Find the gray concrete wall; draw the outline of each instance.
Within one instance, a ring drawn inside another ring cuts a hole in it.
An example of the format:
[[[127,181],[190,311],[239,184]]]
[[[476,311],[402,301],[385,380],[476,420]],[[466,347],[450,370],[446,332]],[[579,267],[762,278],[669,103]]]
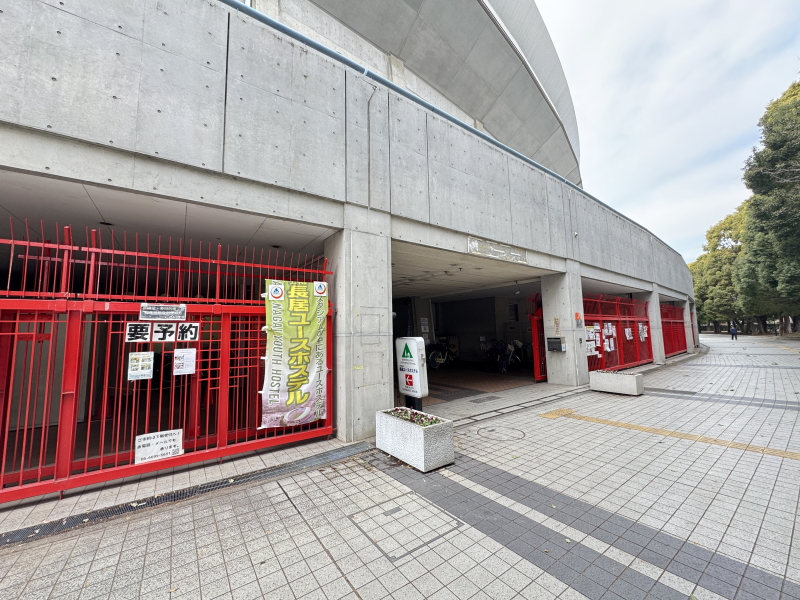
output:
[[[691,296],[691,277],[681,257],[646,231],[574,189],[334,61],[213,0],[116,0],[104,3],[101,11],[92,2],[57,7],[40,0],[15,0],[0,21],[0,35],[5,51],[0,56],[0,121],[128,152],[128,161],[155,159],[170,161],[169,170],[184,166],[232,176],[246,189],[253,182],[299,192],[332,203],[347,202],[381,210],[415,222],[498,241],[656,283]]]
[[[574,182],[580,183],[577,123],[567,83],[545,25],[533,2],[492,6],[487,0],[445,0],[410,2],[394,0],[257,0],[253,3],[256,8],[366,66],[465,122],[482,130]],[[537,33],[524,35],[524,44],[519,44],[511,30]]]
[[[0,0],[0,167],[238,211],[317,224],[340,230],[325,245],[335,275],[330,289],[337,308],[336,386],[338,435],[349,440],[366,438],[374,433],[374,411],[392,404],[391,315],[391,239],[465,253],[470,235],[517,247],[525,254],[528,265],[566,274],[544,277],[545,319],[558,315],[573,344],[580,345],[580,330],[568,327],[575,312],[582,312],[580,276],[647,290],[653,289],[685,301],[692,296],[691,275],[679,255],[645,230],[570,186],[333,60],[213,0],[111,0],[101,3],[74,0],[63,5],[51,0]],[[566,359],[547,356],[552,382],[585,382],[585,352],[583,348]],[[486,338],[496,336],[495,314],[491,315]]]

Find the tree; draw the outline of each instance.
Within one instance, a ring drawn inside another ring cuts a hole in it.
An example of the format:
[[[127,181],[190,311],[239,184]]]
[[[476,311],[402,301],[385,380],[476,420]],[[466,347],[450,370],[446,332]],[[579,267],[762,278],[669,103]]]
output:
[[[744,249],[737,263],[735,274],[738,289],[743,298],[743,305],[751,309],[757,305],[771,304],[773,311],[785,315],[794,315],[795,331],[800,323],[800,249],[800,83],[794,82],[780,98],[769,104],[760,122],[762,149],[754,149],[744,168],[744,183],[755,193],[747,203],[746,219],[741,238]]]
[[[800,180],[800,82],[794,82],[780,98],[769,104],[759,123],[762,130],[761,142],[763,146],[761,150],[754,148],[752,156],[747,159],[744,170],[744,182],[755,194],[766,195],[777,189],[795,189]]]
[[[705,252],[693,263],[689,265],[695,284],[695,300],[698,319],[703,322],[714,322],[715,331],[719,332],[719,322],[736,320],[741,317],[738,304],[738,291],[735,286],[733,277],[736,260],[741,248],[742,224],[744,220],[743,205],[734,213],[727,216],[706,231],[706,242],[703,248]]]
[[[795,82],[776,100],[769,104],[759,123],[761,130],[761,148],[755,148],[745,164],[743,180],[754,194],[732,213],[707,230],[703,254],[690,266],[695,282],[695,297],[699,318],[706,322],[713,321],[718,331],[720,321],[733,321],[745,326],[753,322],[765,333],[768,318],[781,317],[781,331],[786,331],[789,317],[793,319],[795,332],[800,330],[800,82]]]

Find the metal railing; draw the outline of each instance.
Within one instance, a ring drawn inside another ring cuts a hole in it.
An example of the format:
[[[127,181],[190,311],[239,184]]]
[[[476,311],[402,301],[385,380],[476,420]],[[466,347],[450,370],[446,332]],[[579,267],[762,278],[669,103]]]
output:
[[[687,352],[687,343],[684,318],[684,310],[682,307],[665,304],[661,304],[660,309],[662,330],[665,352],[665,356],[668,357]]]
[[[584,297],[584,318],[586,329],[587,358],[590,371],[599,370],[618,370],[652,362],[653,358],[650,327],[647,302],[635,299],[587,293]]]
[[[165,239],[86,232],[88,243],[75,244],[70,227],[56,228],[51,241],[33,241],[30,229],[18,238],[0,239],[0,271],[6,283],[0,291],[0,503],[254,450],[333,434],[333,309],[327,315],[326,418],[302,425],[260,429],[260,390],[265,377],[266,313],[263,297],[264,280],[324,281],[329,274],[324,257],[271,252]],[[128,324],[139,321],[140,302],[185,303],[187,323],[198,331],[186,340],[129,342]],[[182,429],[182,454],[136,465],[133,457],[137,435]],[[152,353],[153,367],[150,379],[132,380],[128,372],[133,352]],[[195,349],[196,368],[193,373],[175,377],[176,350]],[[43,226],[34,236],[47,240]]]

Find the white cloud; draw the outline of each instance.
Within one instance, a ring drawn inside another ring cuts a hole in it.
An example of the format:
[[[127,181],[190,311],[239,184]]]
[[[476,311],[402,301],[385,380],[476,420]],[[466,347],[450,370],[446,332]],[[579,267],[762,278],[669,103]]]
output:
[[[796,0],[677,0],[670,2],[643,2],[639,0],[536,0],[564,67],[577,113],[581,146],[581,172],[586,190],[652,231],[691,262],[701,251],[705,230],[736,208],[750,194],[741,182],[741,167],[759,137],[757,122],[769,102],[779,96],[797,76],[800,66],[800,3]]]

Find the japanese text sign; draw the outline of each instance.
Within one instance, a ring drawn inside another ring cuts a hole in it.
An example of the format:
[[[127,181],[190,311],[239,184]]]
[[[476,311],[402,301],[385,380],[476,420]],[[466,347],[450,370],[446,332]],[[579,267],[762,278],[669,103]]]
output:
[[[135,464],[181,455],[184,453],[183,446],[183,429],[172,430],[150,433],[136,436],[135,441]]]
[[[139,321],[185,321],[187,309],[185,304],[172,305],[164,304],[152,304],[142,303],[140,307]]]
[[[130,343],[149,342],[191,342],[199,340],[200,328],[201,323],[168,323],[130,322],[126,324],[126,334],[125,341]]]
[[[261,393],[261,419],[260,428],[285,427],[303,424],[326,418],[327,392],[327,321],[328,307],[327,284],[323,282],[300,282],[267,280],[265,285],[267,346],[265,380]]]

